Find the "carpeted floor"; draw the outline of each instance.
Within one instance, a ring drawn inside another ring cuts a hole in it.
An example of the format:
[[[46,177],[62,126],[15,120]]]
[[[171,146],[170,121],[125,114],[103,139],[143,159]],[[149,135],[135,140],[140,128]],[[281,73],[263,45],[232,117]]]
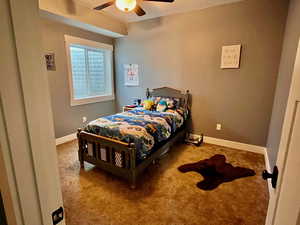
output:
[[[264,225],[267,208],[268,198],[267,184],[261,177],[261,172],[265,169],[263,155],[212,145],[205,144],[200,147],[196,147],[182,144],[174,147],[168,155],[162,159],[158,165],[151,165],[139,181],[136,190],[131,190],[127,183],[86,163],[85,170],[81,170],[77,158],[77,144],[75,141],[58,146],[59,165],[67,225]],[[185,174],[179,172],[177,168],[181,165],[208,158],[216,154],[223,154],[232,165],[254,169],[257,175],[253,177],[242,178],[229,183],[222,184],[217,189],[210,191],[203,191],[196,187],[196,183],[201,179],[201,175],[193,172]]]

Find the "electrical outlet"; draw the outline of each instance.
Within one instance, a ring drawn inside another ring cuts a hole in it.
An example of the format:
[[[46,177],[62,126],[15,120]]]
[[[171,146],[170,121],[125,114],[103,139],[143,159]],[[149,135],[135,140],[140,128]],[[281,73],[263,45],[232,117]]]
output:
[[[218,123],[217,125],[216,123],[216,130],[221,130],[222,129],[222,125]]]
[[[82,121],[84,124],[87,120],[87,117],[83,116],[85,117],[82,117]]]

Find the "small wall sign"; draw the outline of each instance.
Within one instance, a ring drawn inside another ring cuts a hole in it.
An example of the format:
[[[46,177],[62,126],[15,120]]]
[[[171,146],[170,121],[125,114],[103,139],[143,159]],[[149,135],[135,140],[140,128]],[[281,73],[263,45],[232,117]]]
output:
[[[221,66],[222,69],[234,68],[235,69],[240,67],[240,61],[241,49],[241,45],[231,45],[229,46],[223,46],[222,49]]]
[[[138,64],[124,64],[124,70],[125,86],[139,86],[139,77],[138,68]]]
[[[55,71],[56,70],[55,61],[55,54],[53,53],[47,53],[45,56],[45,58],[46,62],[47,70],[51,71]]]

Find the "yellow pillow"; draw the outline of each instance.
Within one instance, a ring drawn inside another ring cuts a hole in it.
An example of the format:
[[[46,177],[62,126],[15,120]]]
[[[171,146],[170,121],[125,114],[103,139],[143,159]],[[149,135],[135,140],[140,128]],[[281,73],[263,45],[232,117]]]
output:
[[[146,100],[143,102],[143,106],[145,110],[151,110],[154,104],[155,103],[151,100]]]

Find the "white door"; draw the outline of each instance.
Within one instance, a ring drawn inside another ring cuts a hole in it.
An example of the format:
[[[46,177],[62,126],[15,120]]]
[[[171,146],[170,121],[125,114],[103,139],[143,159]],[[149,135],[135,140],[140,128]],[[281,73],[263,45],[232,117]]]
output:
[[[0,27],[1,31],[0,46],[1,51],[0,58],[0,161],[0,186],[5,206],[12,210],[15,218],[10,218],[11,211],[7,209],[8,221],[11,225],[53,225],[52,218],[52,212],[62,206],[62,200],[57,163],[53,124],[47,75],[42,48],[42,39],[39,31],[40,23],[38,0],[0,0]],[[59,225],[66,224],[62,220]]]
[[[285,117],[277,162],[279,173],[277,188],[273,190],[270,199],[266,225],[300,225],[300,41],[299,43],[298,50],[294,68],[294,70],[286,112]]]

